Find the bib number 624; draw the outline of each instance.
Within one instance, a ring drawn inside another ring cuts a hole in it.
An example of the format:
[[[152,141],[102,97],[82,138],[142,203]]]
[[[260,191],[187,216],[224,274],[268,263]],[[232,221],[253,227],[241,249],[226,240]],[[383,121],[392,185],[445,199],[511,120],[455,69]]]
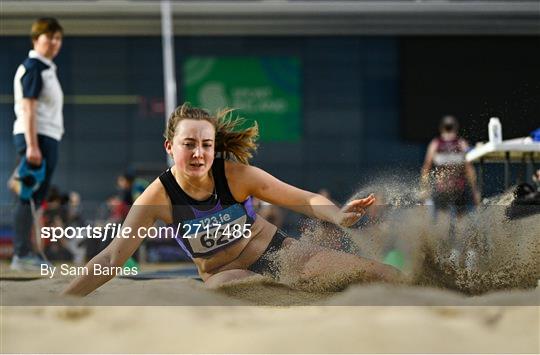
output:
[[[247,239],[252,236],[251,228],[251,224],[239,224],[225,225],[223,229],[220,224],[213,224],[212,227],[216,229],[212,236],[209,227],[206,232],[200,237],[201,244],[207,248],[209,248],[226,244],[230,241],[237,239],[242,237]]]

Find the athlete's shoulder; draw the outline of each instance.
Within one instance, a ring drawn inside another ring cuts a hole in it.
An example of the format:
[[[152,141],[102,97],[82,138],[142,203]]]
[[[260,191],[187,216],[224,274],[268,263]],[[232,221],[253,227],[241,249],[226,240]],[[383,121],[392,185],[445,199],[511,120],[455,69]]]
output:
[[[160,220],[170,224],[172,220],[170,203],[162,185],[159,179],[155,179],[152,183],[150,183],[138,198],[134,202],[129,212],[128,218],[137,219],[146,223],[153,224],[156,220]]]
[[[259,169],[252,166],[233,161],[225,160],[225,173],[228,185],[231,192],[236,201],[244,201],[251,193],[258,180],[257,173]]]
[[[170,203],[167,194],[163,185],[159,178],[156,178],[144,191],[137,199],[134,203],[136,205],[169,205]]]
[[[34,72],[39,73],[49,68],[49,66],[38,59],[36,58],[26,58],[21,65],[29,72]]]
[[[247,173],[253,168],[252,166],[233,161],[229,160],[225,160],[224,163],[226,177],[229,179],[232,178],[236,178],[244,176]]]

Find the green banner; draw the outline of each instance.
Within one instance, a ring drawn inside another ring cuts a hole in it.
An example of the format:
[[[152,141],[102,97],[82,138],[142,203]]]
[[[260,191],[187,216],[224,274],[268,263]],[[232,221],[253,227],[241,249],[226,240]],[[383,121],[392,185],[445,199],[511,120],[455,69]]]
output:
[[[220,108],[229,107],[237,109],[236,113],[247,119],[249,124],[258,121],[261,141],[298,141],[301,137],[300,102],[300,59],[291,57],[190,57],[183,62],[182,75],[184,101],[188,101],[194,106],[205,108],[214,114]]]

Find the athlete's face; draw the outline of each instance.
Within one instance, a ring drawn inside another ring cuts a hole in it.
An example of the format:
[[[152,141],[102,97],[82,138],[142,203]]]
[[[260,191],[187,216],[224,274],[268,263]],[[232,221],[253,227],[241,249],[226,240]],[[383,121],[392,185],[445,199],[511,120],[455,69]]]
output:
[[[62,32],[56,32],[52,34],[50,33],[44,33],[40,35],[37,39],[33,41],[34,49],[37,52],[41,55],[51,60],[57,56],[59,52],[62,45]]]
[[[173,158],[177,171],[182,172],[185,176],[199,178],[207,175],[212,165],[214,158],[215,130],[212,124],[207,121],[199,120],[184,119],[177,124],[175,135],[172,142],[168,141],[165,142],[165,147],[167,151]]]

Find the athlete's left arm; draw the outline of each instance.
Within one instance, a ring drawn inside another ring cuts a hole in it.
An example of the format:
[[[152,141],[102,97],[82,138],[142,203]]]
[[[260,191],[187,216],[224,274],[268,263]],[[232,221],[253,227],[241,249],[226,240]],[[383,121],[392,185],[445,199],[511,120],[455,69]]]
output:
[[[248,196],[253,196],[272,204],[284,207],[303,214],[343,226],[350,226],[357,222],[362,216],[366,208],[375,203],[375,197],[371,195],[365,198],[351,201],[341,209],[325,197],[318,194],[306,191],[286,183],[276,178],[270,174],[259,168],[232,162],[227,162],[226,168],[227,178],[232,191],[236,198],[244,199]]]

